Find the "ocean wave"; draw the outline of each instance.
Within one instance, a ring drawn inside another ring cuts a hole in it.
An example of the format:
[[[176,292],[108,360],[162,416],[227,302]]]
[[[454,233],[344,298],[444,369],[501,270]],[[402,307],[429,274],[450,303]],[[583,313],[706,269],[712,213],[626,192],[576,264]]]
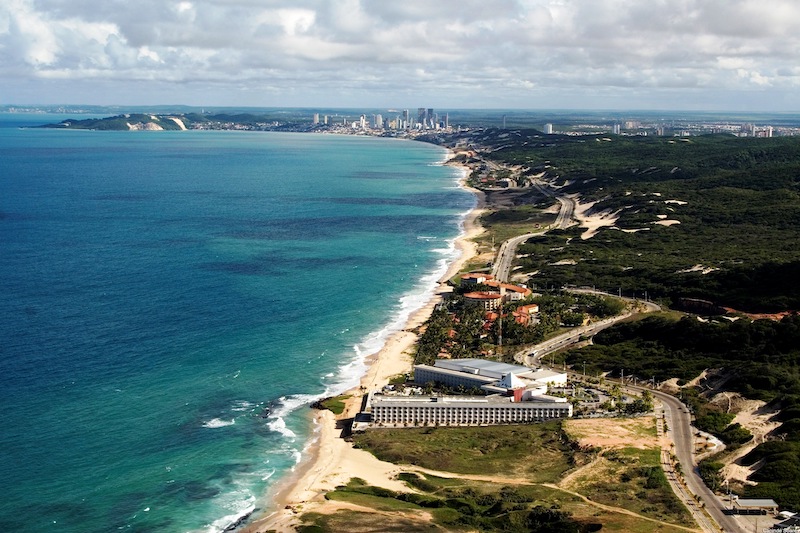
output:
[[[229,530],[238,524],[240,524],[256,510],[255,497],[248,489],[240,489],[226,493],[225,498],[217,503],[227,511],[232,511],[232,512],[212,522],[204,531],[207,533],[221,533]]]
[[[207,421],[202,424],[202,427],[209,428],[218,428],[223,427],[230,426],[235,424],[235,419],[232,419],[229,421],[218,418],[214,418],[213,420]]]
[[[270,406],[271,412],[271,418],[282,418],[299,408],[312,403],[322,397],[321,395],[303,394],[282,396]]]
[[[284,419],[279,417],[274,419],[266,424],[270,430],[280,434],[288,438],[295,438],[296,434],[292,430],[287,427]]]

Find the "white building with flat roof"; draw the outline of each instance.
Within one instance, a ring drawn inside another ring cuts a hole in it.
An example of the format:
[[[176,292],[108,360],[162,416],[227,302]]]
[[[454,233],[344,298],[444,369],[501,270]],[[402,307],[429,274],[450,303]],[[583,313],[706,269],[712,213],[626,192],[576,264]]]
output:
[[[488,393],[510,394],[514,391],[523,390],[522,398],[526,399],[532,396],[540,396],[546,393],[548,387],[562,387],[567,385],[567,374],[542,369],[536,370],[523,366],[482,359],[441,359],[433,365],[414,365],[414,381],[418,384],[433,382],[449,387],[479,388]]]
[[[366,415],[371,415],[371,423],[365,424],[371,427],[466,426],[498,425],[503,424],[523,424],[572,417],[572,405],[568,402],[534,401],[514,402],[513,398],[498,396],[435,396],[401,397],[385,396],[371,393],[368,397]]]

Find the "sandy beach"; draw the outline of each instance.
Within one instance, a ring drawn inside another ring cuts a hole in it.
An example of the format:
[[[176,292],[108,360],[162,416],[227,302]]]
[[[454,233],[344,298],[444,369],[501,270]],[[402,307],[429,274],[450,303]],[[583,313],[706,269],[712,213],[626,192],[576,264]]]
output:
[[[477,221],[485,206],[483,192],[469,188],[477,196],[477,205],[465,218],[463,231],[455,244],[461,255],[448,268],[432,298],[420,309],[411,316],[402,330],[391,336],[381,350],[367,359],[367,370],[359,385],[346,393],[352,395],[343,414],[337,417],[331,411],[319,411],[314,414],[314,423],[318,425],[317,440],[309,446],[295,472],[269,493],[264,504],[266,514],[241,529],[245,533],[283,532],[296,531],[301,513],[332,511],[336,504],[325,499],[325,494],[355,477],[363,479],[371,485],[397,490],[409,490],[408,486],[394,478],[400,469],[396,465],[380,461],[368,452],[356,449],[341,437],[341,429],[337,427],[337,419],[352,418],[360,408],[365,392],[385,386],[393,376],[412,371],[413,351],[417,338],[413,331],[427,320],[444,294],[453,290],[446,282],[458,273],[466,262],[476,254],[477,246],[473,240],[483,231]]]

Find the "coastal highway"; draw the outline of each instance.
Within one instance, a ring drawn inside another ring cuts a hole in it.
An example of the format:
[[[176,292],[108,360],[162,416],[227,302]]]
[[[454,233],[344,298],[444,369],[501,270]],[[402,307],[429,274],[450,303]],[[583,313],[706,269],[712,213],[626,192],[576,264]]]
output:
[[[554,223],[548,228],[536,233],[529,233],[514,237],[503,242],[500,247],[492,268],[492,275],[499,281],[504,282],[508,282],[516,253],[516,248],[531,237],[536,235],[540,235],[553,228],[560,229],[564,229],[570,226],[573,222],[573,217],[576,204],[574,200],[565,196],[556,196],[550,191],[538,184],[533,185],[541,192],[547,196],[551,197],[555,197],[560,204],[559,212]]]
[[[740,524],[735,516],[727,515],[723,512],[723,503],[703,482],[699,475],[694,456],[693,430],[691,426],[691,417],[685,405],[673,396],[656,390],[647,389],[661,402],[664,408],[665,417],[674,445],[674,453],[681,466],[684,481],[691,493],[698,497],[702,503],[702,509],[692,509],[692,501],[688,502],[690,509],[695,517],[699,515],[699,521],[704,530],[708,531],[711,526],[703,522],[702,513],[704,509],[725,533],[743,533],[748,530]],[[625,389],[644,390],[640,387],[633,387],[625,385]],[[710,531],[720,531],[712,527]],[[670,474],[665,467],[665,473]]]
[[[573,224],[574,213],[576,206],[575,200],[566,196],[557,196],[556,199],[560,204],[561,206],[555,222],[552,227],[559,229],[565,229]]]
[[[492,274],[497,281],[506,282],[509,280],[510,275],[516,253],[516,248],[523,242],[533,236],[542,234],[544,231],[537,233],[529,233],[514,237],[503,242],[500,247],[492,268]]]

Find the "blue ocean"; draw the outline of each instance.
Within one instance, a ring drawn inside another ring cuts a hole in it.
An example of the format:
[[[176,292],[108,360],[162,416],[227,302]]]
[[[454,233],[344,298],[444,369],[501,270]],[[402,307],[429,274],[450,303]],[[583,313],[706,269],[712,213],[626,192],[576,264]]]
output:
[[[23,532],[218,532],[253,509],[268,509],[267,490],[294,468],[314,435],[308,403],[356,385],[365,361],[430,296],[447,263],[457,256],[453,243],[475,198],[457,185],[458,171],[442,165],[444,149],[418,142],[364,137],[282,133],[208,132],[107,132],[40,129],[31,126],[64,120],[65,116],[0,114],[0,398],[0,481],[0,530]]]

